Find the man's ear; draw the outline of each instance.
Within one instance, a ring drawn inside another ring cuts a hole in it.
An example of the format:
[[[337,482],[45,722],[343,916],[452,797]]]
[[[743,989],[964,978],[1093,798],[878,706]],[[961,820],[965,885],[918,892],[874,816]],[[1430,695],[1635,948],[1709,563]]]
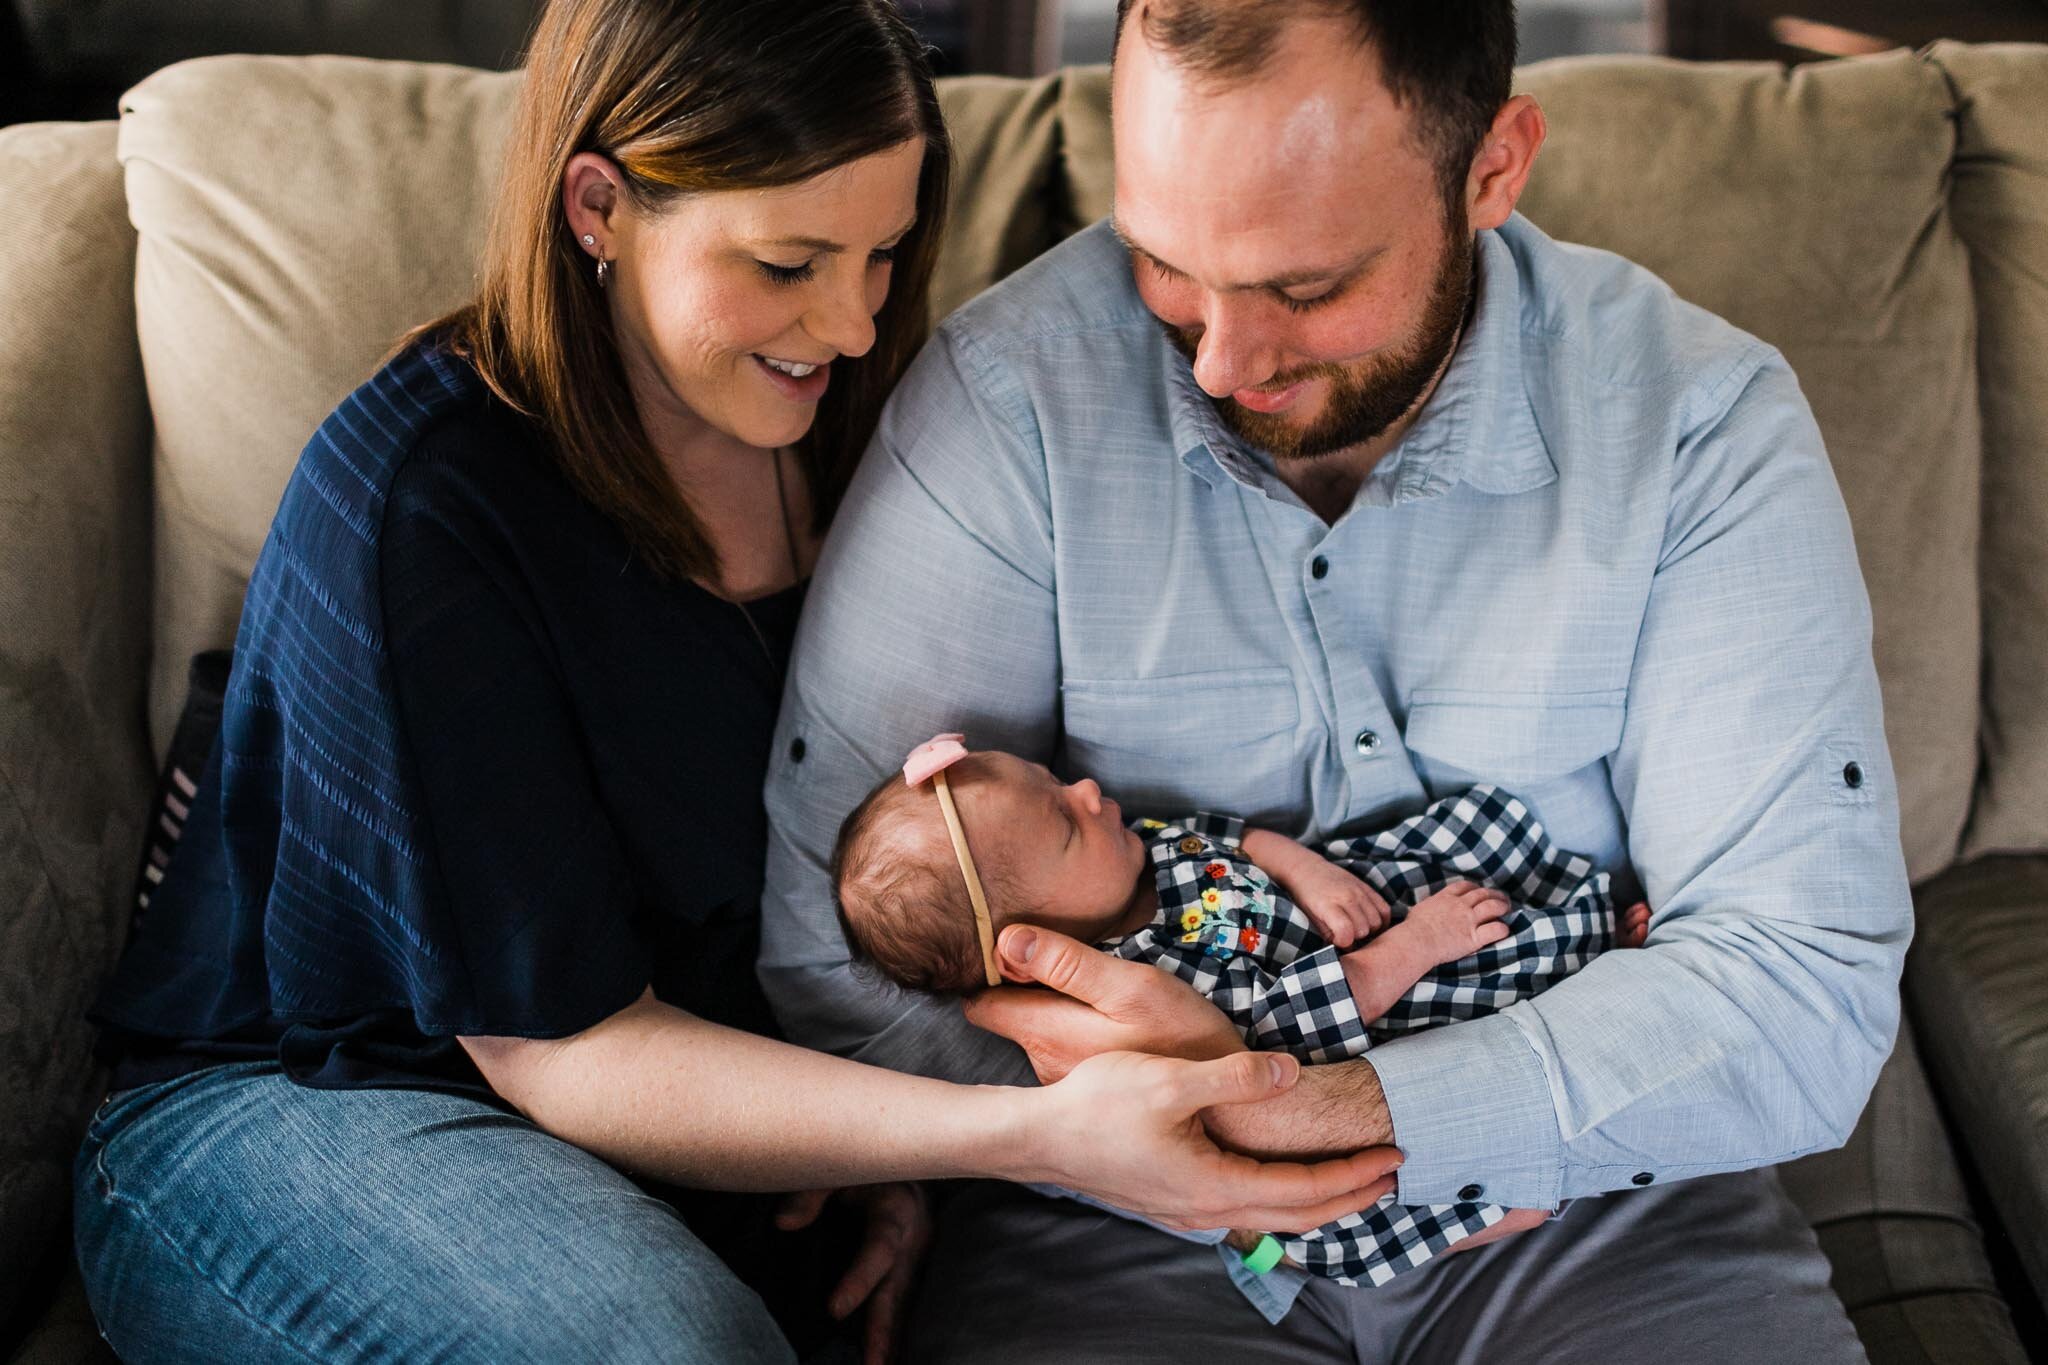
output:
[[[1473,232],[1500,227],[1513,214],[1547,133],[1547,124],[1540,107],[1532,96],[1518,94],[1503,104],[1476,153],[1466,181],[1467,220]]]

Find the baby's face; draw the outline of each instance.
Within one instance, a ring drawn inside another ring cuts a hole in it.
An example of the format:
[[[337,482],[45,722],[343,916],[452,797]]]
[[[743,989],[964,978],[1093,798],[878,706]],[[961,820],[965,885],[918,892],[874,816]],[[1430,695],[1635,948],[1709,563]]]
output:
[[[1045,767],[1002,752],[984,751],[973,755],[977,779],[957,791],[963,821],[975,845],[992,848],[999,841],[1012,880],[1028,904],[1046,908],[1031,920],[1088,939],[1105,936],[1124,916],[1147,860],[1143,841],[1124,826],[1120,808],[1091,778],[1064,784]]]

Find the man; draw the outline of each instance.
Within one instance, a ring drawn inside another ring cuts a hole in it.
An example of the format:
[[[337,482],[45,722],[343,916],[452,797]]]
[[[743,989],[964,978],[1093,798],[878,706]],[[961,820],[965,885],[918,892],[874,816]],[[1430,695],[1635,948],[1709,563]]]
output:
[[[1135,815],[1219,809],[1313,840],[1377,828],[1482,778],[1523,796],[1560,845],[1590,856],[1656,911],[1647,948],[1608,955],[1537,999],[1308,1070],[1293,1095],[1210,1118],[1222,1139],[1258,1153],[1401,1146],[1400,1202],[1507,1204],[1519,1233],[1368,1290],[1236,1268],[1224,1286],[1214,1251],[1024,1191],[978,1190],[955,1201],[941,1230],[917,1346],[940,1360],[1348,1360],[1861,1359],[1812,1236],[1764,1166],[1844,1141],[1892,1044],[1910,910],[1863,591],[1845,514],[1809,411],[1781,357],[1613,256],[1552,243],[1513,211],[1546,130],[1533,100],[1509,97],[1515,24],[1509,0],[1125,0],[1114,67],[1115,219],[1082,232],[951,318],[898,390],[820,566],[791,674],[768,793],[773,826],[762,976],[794,1036],[871,1061],[963,1079],[1019,1079],[1016,1039],[1045,1078],[1104,1048],[1178,1052],[1217,1047],[1216,1013],[1173,980],[1041,930],[1011,929],[999,947],[1014,970],[1064,993],[999,989],[957,1013],[875,988],[848,973],[822,866],[839,819],[915,743],[942,729],[1098,778]]]

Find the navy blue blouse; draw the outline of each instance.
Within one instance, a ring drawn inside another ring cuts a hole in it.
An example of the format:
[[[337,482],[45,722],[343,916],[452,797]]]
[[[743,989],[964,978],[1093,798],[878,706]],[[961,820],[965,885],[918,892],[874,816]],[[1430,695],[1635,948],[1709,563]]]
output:
[[[618,529],[571,489],[535,428],[497,401],[459,358],[415,348],[343,402],[302,454],[251,580],[218,740],[174,858],[95,1013],[120,1088],[227,1059],[277,1056],[295,1079],[318,1086],[415,1085],[482,1091],[457,1035],[568,1036],[623,1008],[644,990],[702,1017],[767,1034],[775,1029],[753,973],[767,824],[759,796],[802,587],[742,607],[657,577],[635,558]]]

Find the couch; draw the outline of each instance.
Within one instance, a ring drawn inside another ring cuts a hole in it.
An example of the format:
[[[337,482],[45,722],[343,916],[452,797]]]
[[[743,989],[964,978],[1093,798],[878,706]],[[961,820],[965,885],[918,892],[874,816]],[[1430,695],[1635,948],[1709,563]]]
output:
[[[1523,70],[1553,129],[1524,206],[1552,235],[1615,249],[1657,270],[1681,293],[1783,348],[1812,400],[1850,509],[1869,587],[1919,923],[1906,978],[1908,1024],[1848,1145],[1784,1168],[1873,1361],[2015,1361],[2048,1293],[2048,468],[2048,47],[1946,45],[1800,69],[1578,58]],[[0,1228],[0,1359],[39,1363],[103,1358],[74,1276],[65,1278],[69,1158],[99,1091],[81,1013],[124,938],[156,762],[175,724],[190,655],[231,641],[246,576],[301,442],[408,325],[461,301],[469,288],[514,78],[462,68],[333,58],[232,57],[172,65],[127,93],[117,121],[0,128],[0,635]],[[973,77],[945,83],[961,168],[934,305],[941,314],[1109,207],[1107,75],[1078,68],[1033,81]]]

